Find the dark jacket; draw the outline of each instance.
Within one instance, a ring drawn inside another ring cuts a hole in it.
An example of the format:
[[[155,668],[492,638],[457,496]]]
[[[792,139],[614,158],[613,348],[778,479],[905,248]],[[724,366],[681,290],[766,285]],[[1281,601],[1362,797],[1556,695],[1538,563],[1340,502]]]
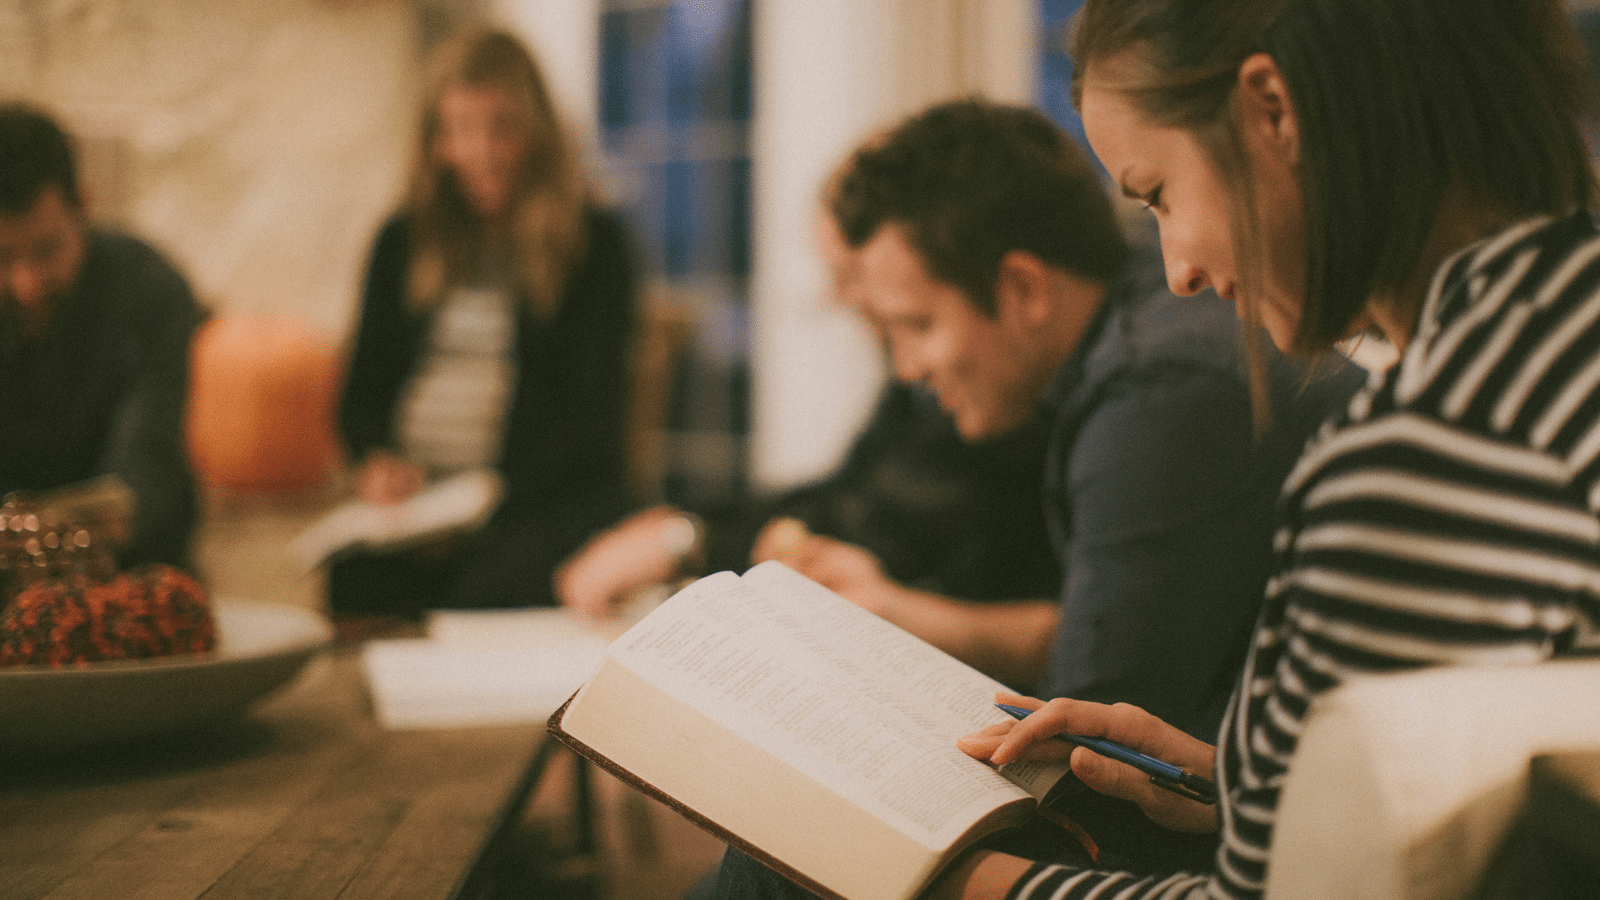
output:
[[[12,303],[0,306],[0,453],[0,494],[15,490],[53,488],[107,473],[119,476],[136,497],[129,544],[117,554],[122,567],[153,561],[187,567],[198,510],[197,490],[184,439],[191,342],[204,314],[183,277],[158,251],[130,236],[92,229],[87,232],[85,258],[75,283],[52,311],[44,333],[31,341],[23,339]]]
[[[1279,353],[1260,335],[1268,365],[1272,415],[1268,432],[1255,438],[1240,322],[1231,304],[1212,293],[1181,299],[1167,291],[1159,260],[1141,257],[1110,287],[1105,304],[1054,382],[1048,403],[1055,417],[1046,481],[1047,511],[1064,573],[1062,611],[1047,680],[1039,695],[1135,704],[1210,742],[1240,669],[1271,564],[1271,529],[1278,490],[1309,436],[1365,381],[1360,367],[1345,362],[1310,377],[1305,365]]]
[[[592,207],[585,214],[585,252],[566,284],[558,310],[544,321],[519,302],[514,345],[516,374],[496,468],[504,479],[505,496],[490,522],[456,552],[442,583],[422,586],[419,578],[397,568],[388,576],[426,596],[393,597],[394,607],[552,604],[549,571],[591,533],[613,521],[634,504],[629,487],[628,435],[632,347],[638,315],[639,269],[636,252],[618,216]],[[397,409],[404,391],[426,348],[432,316],[409,306],[404,293],[412,232],[404,216],[388,221],[376,240],[366,281],[363,304],[338,411],[339,428],[353,460],[377,448],[396,450]],[[357,569],[347,565],[333,574],[329,603],[368,606],[392,589],[389,581],[344,575]],[[346,596],[357,582],[370,584],[365,597]]]
[[[497,468],[507,484],[501,516],[533,515],[540,509],[593,502],[626,491],[630,349],[637,317],[638,271],[634,251],[617,216],[592,208],[586,215],[586,254],[567,284],[560,307],[549,321],[537,321],[526,305],[519,305],[514,346],[517,374]],[[362,310],[339,408],[339,428],[353,460],[377,448],[396,449],[397,412],[401,395],[426,346],[430,316],[407,307],[404,288],[410,252],[410,228],[403,217],[389,220],[377,238],[367,277]]]

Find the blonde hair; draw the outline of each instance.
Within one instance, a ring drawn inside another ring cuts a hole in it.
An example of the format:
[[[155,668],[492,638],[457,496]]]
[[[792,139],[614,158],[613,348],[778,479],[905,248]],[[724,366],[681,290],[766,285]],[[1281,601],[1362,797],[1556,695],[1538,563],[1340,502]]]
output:
[[[437,50],[431,61],[423,97],[422,114],[406,202],[413,228],[410,266],[407,275],[408,301],[420,309],[430,308],[452,286],[461,282],[475,261],[478,249],[490,238],[485,223],[469,203],[454,173],[438,159],[435,149],[440,129],[440,102],[446,91],[457,87],[503,89],[510,95],[528,129],[529,146],[520,175],[512,188],[509,248],[515,280],[537,318],[547,318],[556,312],[569,273],[583,251],[583,215],[589,192],[579,153],[556,111],[539,66],[517,38],[496,29],[475,29],[456,35]]]

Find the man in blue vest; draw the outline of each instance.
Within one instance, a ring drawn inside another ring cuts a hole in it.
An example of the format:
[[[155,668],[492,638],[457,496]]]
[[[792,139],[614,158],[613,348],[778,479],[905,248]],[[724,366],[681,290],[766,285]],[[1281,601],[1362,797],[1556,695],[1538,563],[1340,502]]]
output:
[[[1168,292],[1159,255],[1128,244],[1097,174],[1075,144],[1035,110],[962,100],[927,109],[854,152],[832,186],[829,209],[854,255],[849,297],[886,338],[898,380],[927,386],[967,441],[990,440],[1042,413],[1053,423],[1041,496],[1063,575],[1058,595],[977,604],[893,582],[867,550],[824,537],[811,537],[779,556],[792,567],[998,679],[1035,696],[1132,703],[1207,740],[1213,740],[1242,663],[1270,564],[1272,512],[1278,488],[1309,436],[1364,380],[1358,367],[1336,360],[1319,374],[1276,353],[1263,335],[1245,333],[1232,304],[1210,292],[1183,300]],[[1088,793],[1068,809],[1120,864],[1150,871],[1210,857],[1213,835],[1186,843],[1152,827],[1133,805]],[[717,885],[723,896],[765,896],[775,885],[746,858],[730,853]],[[1268,358],[1267,377],[1253,385],[1244,358],[1253,351]]]

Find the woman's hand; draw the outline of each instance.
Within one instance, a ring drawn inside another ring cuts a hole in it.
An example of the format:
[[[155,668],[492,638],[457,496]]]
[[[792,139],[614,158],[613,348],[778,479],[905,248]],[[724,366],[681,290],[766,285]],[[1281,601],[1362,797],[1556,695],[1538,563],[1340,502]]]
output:
[[[386,505],[402,502],[421,490],[425,482],[425,474],[421,469],[388,452],[379,450],[368,454],[356,472],[355,485],[357,496],[364,501]]]
[[[973,757],[1002,765],[1020,759],[1061,759],[1063,752],[1069,753],[1072,770],[1091,790],[1135,802],[1156,823],[1174,830],[1199,833],[1217,830],[1217,808],[1178,795],[1153,784],[1148,775],[1131,766],[1103,757],[1084,747],[1050,739],[1054,734],[1067,733],[1106,738],[1214,781],[1216,749],[1141,709],[1127,704],[1110,705],[1060,698],[1044,703],[1036,699],[998,693],[996,701],[1035,710],[1026,719],[999,723],[958,740],[958,747]]]

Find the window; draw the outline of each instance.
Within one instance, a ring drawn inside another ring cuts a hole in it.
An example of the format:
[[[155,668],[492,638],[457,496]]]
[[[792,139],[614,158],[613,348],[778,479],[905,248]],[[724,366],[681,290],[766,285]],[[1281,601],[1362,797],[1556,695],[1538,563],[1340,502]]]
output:
[[[744,491],[748,426],[748,279],[750,267],[750,162],[748,139],[751,108],[750,0],[606,0],[602,3],[600,113],[604,181],[622,205],[670,297],[686,308],[696,323],[695,336],[676,377],[665,443],[663,490],[667,501],[692,505],[731,499]]]

